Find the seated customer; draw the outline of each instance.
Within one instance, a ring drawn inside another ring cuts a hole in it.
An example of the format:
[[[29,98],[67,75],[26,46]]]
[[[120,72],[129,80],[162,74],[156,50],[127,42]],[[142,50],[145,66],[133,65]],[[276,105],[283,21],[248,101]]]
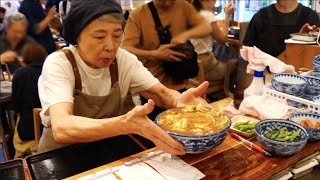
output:
[[[26,44],[34,41],[32,38],[26,35],[27,32],[28,22],[25,16],[21,13],[17,12],[5,18],[5,32],[0,35],[0,59],[1,63],[7,63],[9,67],[11,73],[15,73],[14,72],[17,68],[21,66],[18,59],[19,59],[22,50],[25,45]]]
[[[24,156],[36,151],[37,147],[34,138],[33,108],[41,108],[38,92],[38,79],[41,73],[43,63],[47,55],[46,49],[39,44],[35,42],[26,45],[22,52],[23,61],[27,66],[17,69],[14,75],[12,85],[12,98],[14,110],[18,113],[19,117],[16,125],[14,136],[14,146],[16,150],[15,158]]]
[[[263,8],[256,13],[252,19],[249,25],[244,39],[243,44],[247,46],[256,46],[261,50],[275,57],[279,56],[285,49],[285,45],[284,40],[290,38],[291,33],[314,31],[318,30],[320,25],[319,15],[311,9],[302,5],[295,0],[277,0],[277,2],[267,7]]]
[[[225,10],[225,19],[223,29],[223,31],[221,31],[217,23],[218,19],[215,16],[212,11],[216,1],[198,0],[193,0],[193,4],[198,11],[199,11],[200,15],[204,17],[208,23],[210,23],[212,30],[211,34],[205,37],[201,38],[192,39],[191,41],[194,46],[196,51],[198,55],[198,60],[202,61],[205,73],[205,80],[212,81],[216,81],[223,80],[225,72],[226,66],[224,62],[217,60],[213,54],[212,49],[213,43],[215,40],[219,43],[223,45],[227,42],[230,16],[234,11],[234,6],[233,1],[226,5]]]
[[[161,64],[166,61],[180,61],[184,55],[169,49],[175,44],[180,43],[184,43],[191,38],[207,36],[211,32],[211,28],[207,22],[201,17],[190,3],[184,0],[178,0],[174,1],[170,0],[154,0],[152,1],[159,16],[162,26],[167,28],[167,32],[172,36],[171,42],[164,43],[160,43],[160,40],[152,14],[147,4],[141,6],[133,11],[130,15],[125,28],[124,37],[122,43],[123,48],[136,55],[143,64],[161,83],[170,88],[177,90],[183,90],[186,88],[186,84],[184,80],[178,79],[166,73]]]

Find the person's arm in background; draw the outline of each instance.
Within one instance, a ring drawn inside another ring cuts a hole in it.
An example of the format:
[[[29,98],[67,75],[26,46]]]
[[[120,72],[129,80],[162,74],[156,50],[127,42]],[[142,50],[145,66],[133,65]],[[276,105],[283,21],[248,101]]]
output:
[[[128,20],[127,20],[124,32],[124,38],[123,36],[121,47],[134,54],[139,58],[153,60],[161,60],[176,61],[180,61],[180,59],[175,56],[180,56],[184,57],[186,55],[170,50],[169,48],[174,46],[170,44],[161,46],[157,49],[153,50],[144,50],[139,47],[140,46],[142,33],[141,22],[142,21],[140,15],[135,11],[133,11],[130,15]]]
[[[38,19],[34,16],[44,12],[42,12],[42,9],[36,9],[36,7],[24,6],[20,6],[22,7],[18,10],[25,15],[28,20],[29,24],[29,32],[36,35],[40,34],[47,28],[52,17],[57,14],[55,6],[52,7],[48,12],[45,18],[38,22]]]
[[[212,31],[212,29],[209,23],[205,21],[205,20],[196,10],[191,3],[187,2],[185,2],[184,6],[181,10],[183,9],[187,18],[187,21],[188,25],[192,27],[192,28],[182,33],[175,37],[172,37],[171,43],[173,44],[184,43],[188,40],[192,38],[198,38],[203,37],[209,35]],[[180,22],[175,22],[178,23]]]
[[[300,33],[302,33],[312,31],[319,31],[320,29],[320,20],[319,15],[315,12],[311,12],[309,16],[308,17],[307,21],[306,21],[307,23],[302,26],[299,32]]]
[[[212,31],[211,35],[213,39],[217,41],[218,43],[222,45],[226,43],[228,38],[229,30],[230,16],[234,11],[234,6],[233,2],[231,2],[225,6],[225,19],[223,23],[223,28],[222,32],[217,23],[218,22],[213,22],[211,23]]]

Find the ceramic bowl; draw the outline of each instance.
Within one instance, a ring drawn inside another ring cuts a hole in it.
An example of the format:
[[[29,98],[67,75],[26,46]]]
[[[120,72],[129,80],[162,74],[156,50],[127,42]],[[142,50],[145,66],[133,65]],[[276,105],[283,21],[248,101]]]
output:
[[[320,95],[318,96],[313,97],[312,101],[320,104]]]
[[[277,74],[273,75],[271,83],[275,90],[286,93],[292,95],[299,95],[304,94],[305,88],[307,84],[307,82],[305,78],[299,75],[294,74],[280,73],[281,74]]]
[[[320,72],[311,72],[310,75],[311,76],[315,77],[320,78]]]
[[[310,95],[315,95],[313,96],[320,95],[320,78],[315,77],[311,76],[306,76],[304,77],[307,81],[307,85],[305,89],[305,94]]]
[[[313,62],[313,71],[316,72],[320,72],[320,64],[318,63]]]
[[[305,145],[306,144],[309,137],[309,136],[305,128],[298,124],[294,122],[281,119],[269,119],[258,122],[257,125],[256,123],[255,130],[257,139],[262,146],[270,153],[273,155],[278,156],[283,156],[292,155],[297,153],[302,150]],[[301,131],[301,135],[296,140],[292,141],[281,141],[272,139],[265,136],[265,132],[266,133],[270,131],[276,131],[280,129],[284,129],[288,131],[295,131],[299,130]]]
[[[315,125],[316,122],[320,122],[320,116],[319,114],[307,113],[294,113],[296,114],[292,114],[289,118],[289,120],[300,124],[301,122],[302,121],[308,119],[313,123],[311,124]],[[309,141],[311,141],[320,140],[320,129],[314,128],[304,127],[307,131],[309,135]]]
[[[164,129],[164,131],[168,133],[171,136],[182,144],[186,153],[193,154],[201,153],[209,150],[216,147],[222,143],[225,139],[230,128],[232,123],[230,118],[226,115],[225,116],[228,121],[227,126],[221,130],[215,133],[205,135],[197,136],[193,136],[180,134],[168,131]],[[155,120],[155,123],[160,127],[158,123],[158,120],[161,115],[167,111],[164,111],[157,116]]]
[[[320,65],[320,54],[319,54],[315,56],[313,62],[313,63],[318,64]]]

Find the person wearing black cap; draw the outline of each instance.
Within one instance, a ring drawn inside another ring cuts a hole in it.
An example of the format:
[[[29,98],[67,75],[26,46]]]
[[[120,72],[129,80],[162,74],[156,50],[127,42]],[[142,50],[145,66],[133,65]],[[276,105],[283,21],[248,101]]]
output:
[[[155,104],[164,108],[172,108],[189,104],[206,103],[200,96],[204,93],[208,86],[207,81],[197,88],[191,89],[181,94],[162,85],[138,60],[136,56],[119,47],[123,31],[122,27],[124,19],[120,5],[114,0],[87,0],[85,1],[73,1],[70,11],[64,20],[65,40],[69,42],[72,46],[49,55],[44,64],[42,73],[39,79],[38,87],[42,109],[41,116],[44,127],[38,148],[40,152],[76,143],[89,142],[120,135],[131,134],[138,134],[153,141],[159,148],[174,154],[185,154],[184,147],[146,117],[151,112]],[[128,107],[129,103],[132,99],[129,94],[137,93],[150,100],[144,106]]]

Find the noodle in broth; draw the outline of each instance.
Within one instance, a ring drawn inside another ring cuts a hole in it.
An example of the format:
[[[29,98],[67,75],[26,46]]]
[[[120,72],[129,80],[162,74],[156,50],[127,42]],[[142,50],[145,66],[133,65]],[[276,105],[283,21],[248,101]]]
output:
[[[168,131],[180,134],[187,135],[191,135],[196,136],[209,134],[217,132],[221,130],[227,126],[228,120],[224,114],[220,112],[207,108],[201,105],[192,105],[194,106],[189,106],[182,108],[178,108],[166,111],[159,117],[158,122],[159,126]]]

